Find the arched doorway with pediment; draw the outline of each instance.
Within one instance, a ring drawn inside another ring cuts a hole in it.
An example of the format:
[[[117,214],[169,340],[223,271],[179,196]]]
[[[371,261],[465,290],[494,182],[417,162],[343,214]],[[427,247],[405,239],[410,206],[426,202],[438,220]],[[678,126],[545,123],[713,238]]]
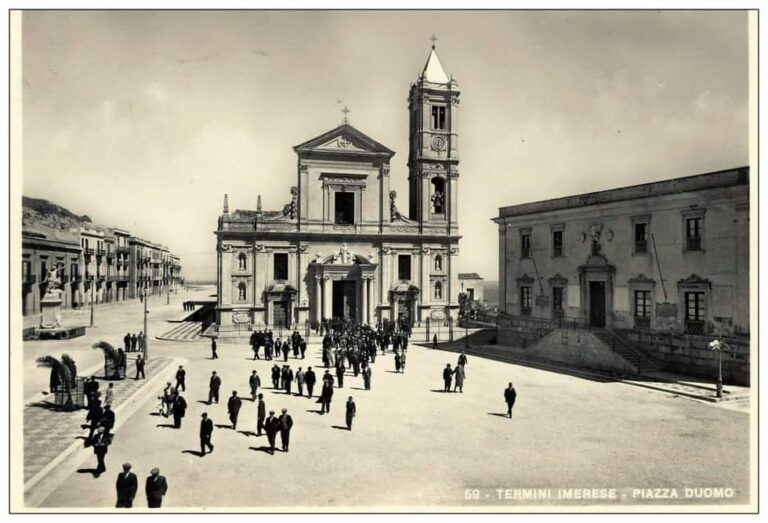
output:
[[[377,265],[365,257],[352,253],[344,243],[339,251],[329,256],[317,258],[311,262],[307,272],[314,281],[314,289],[311,293],[310,304],[313,320],[320,321],[324,319],[339,318],[362,323],[371,323],[374,307],[372,303],[372,293]]]

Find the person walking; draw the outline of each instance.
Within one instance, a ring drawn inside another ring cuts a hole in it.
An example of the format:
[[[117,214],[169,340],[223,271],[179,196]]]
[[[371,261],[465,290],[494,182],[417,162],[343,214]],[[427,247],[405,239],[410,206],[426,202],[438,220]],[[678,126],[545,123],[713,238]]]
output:
[[[264,423],[266,416],[266,410],[265,403],[263,399],[263,394],[259,393],[258,395],[257,412],[257,437],[261,435],[264,427]]]
[[[114,384],[110,382],[108,385],[107,389],[105,391],[104,406],[111,406],[114,400]]]
[[[454,387],[453,391],[456,392],[457,388],[463,394],[463,383],[466,376],[465,374],[464,365],[457,365],[454,370]]]
[[[217,404],[219,401],[219,391],[221,384],[221,379],[214,370],[209,382],[209,394],[208,403],[210,406],[214,399]]]
[[[102,473],[106,471],[105,459],[111,439],[108,433],[103,426],[99,426],[95,435],[91,443],[97,458],[97,467],[95,470],[94,475],[97,479]]]
[[[504,394],[505,401],[507,405],[508,411],[507,411],[509,418],[512,418],[512,410],[514,405],[516,401],[516,396],[517,396],[515,388],[513,386],[512,382],[510,382],[507,389],[505,389]]]
[[[205,450],[207,446],[211,452],[215,449],[211,441],[212,434],[214,426],[212,420],[208,418],[208,414],[205,411],[201,416],[202,420],[201,421],[199,434],[201,450],[201,457],[205,455]]]
[[[145,370],[144,372],[145,365],[145,361],[142,354],[138,354],[136,361],[136,373],[135,380],[139,380],[139,375],[143,380],[145,377]]]
[[[241,409],[242,403],[241,399],[237,395],[237,391],[232,391],[232,394],[228,401],[228,410],[229,418],[232,424],[232,429],[236,431],[236,427],[240,409]]]
[[[438,346],[438,341],[437,334],[434,334],[433,337],[432,342],[432,346],[433,350],[437,350]]]
[[[364,386],[366,390],[370,390],[371,386],[371,378],[372,374],[371,367],[367,365],[365,365],[362,371],[362,375],[364,383]]]
[[[401,371],[401,367],[402,363],[401,356],[399,352],[395,352],[394,354],[394,358],[395,368],[396,373],[400,373]]]
[[[298,390],[298,394],[299,396],[303,396],[303,390],[305,378],[305,373],[302,369],[300,366],[295,376],[296,381]]]
[[[176,373],[176,390],[178,391],[182,390],[186,392],[185,381],[186,372],[182,365],[179,365],[178,369]]]
[[[257,397],[258,389],[261,385],[260,377],[258,375],[257,371],[253,370],[251,375],[249,378],[249,383],[252,397],[252,401],[255,401],[256,397]]]
[[[451,368],[450,364],[447,364],[445,369],[443,370],[444,388],[444,392],[451,392],[451,384],[453,375],[453,371]]]
[[[304,377],[304,381],[307,387],[308,397],[312,399],[314,386],[316,382],[316,376],[314,372],[311,367],[308,367]]]
[[[345,370],[345,368],[342,360],[339,358],[337,361],[336,370],[336,374],[338,382],[338,386],[339,388],[343,388],[343,382]]]
[[[350,396],[346,404],[346,422],[347,428],[350,432],[352,429],[352,423],[354,418],[356,414],[356,406],[352,396]]]
[[[289,450],[289,446],[290,432],[292,428],[293,424],[292,418],[287,412],[287,408],[281,408],[281,415],[279,418],[282,449],[286,454]]]
[[[401,372],[403,373],[405,372],[406,364],[406,352],[403,350],[401,350],[400,355],[400,364]]]
[[[283,374],[283,386],[286,392],[286,394],[290,395],[292,390],[292,385],[294,378],[294,374],[290,366],[286,366],[285,370]]]
[[[117,495],[116,508],[132,508],[133,501],[137,492],[138,487],[138,483],[136,475],[130,471],[132,467],[130,463],[123,463],[123,472],[119,473],[116,480],[116,493]]]
[[[462,351],[458,359],[457,365],[460,366],[464,367],[467,363],[467,357],[465,353],[463,352]]]
[[[279,382],[281,374],[281,371],[277,364],[274,364],[271,371],[271,376],[273,387],[273,389],[279,389]]]
[[[115,425],[115,413],[111,409],[110,405],[105,405],[103,411],[102,417],[99,421],[99,426],[104,428],[108,435]]]
[[[270,454],[274,455],[275,449],[275,441],[277,432],[280,430],[281,426],[280,421],[274,416],[275,412],[271,410],[269,413],[269,417],[265,420],[264,424],[264,428],[266,433],[270,448]]]
[[[330,412],[330,405],[332,400],[333,392],[333,385],[332,381],[328,380],[324,380],[323,387],[319,401],[321,404],[321,414],[328,413]]]
[[[167,481],[165,477],[160,475],[158,468],[153,468],[145,484],[145,493],[147,500],[148,508],[161,508],[163,497],[167,493],[168,487]]]
[[[173,399],[172,407],[171,408],[173,416],[174,421],[173,425],[176,430],[181,428],[182,419],[185,415],[187,407],[187,404],[185,400],[180,394],[176,394]]]
[[[90,422],[89,430],[89,434],[87,440],[88,442],[92,441],[95,432],[98,427],[100,422],[103,415],[103,411],[100,400],[95,398],[91,401],[91,405],[89,411],[86,417],[86,421]]]
[[[211,359],[218,359],[216,339],[212,337],[211,342],[211,347],[212,355]]]

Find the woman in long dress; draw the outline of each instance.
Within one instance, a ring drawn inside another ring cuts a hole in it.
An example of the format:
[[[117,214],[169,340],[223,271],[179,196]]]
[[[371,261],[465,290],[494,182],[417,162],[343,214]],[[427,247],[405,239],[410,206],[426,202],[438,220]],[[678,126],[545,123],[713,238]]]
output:
[[[457,365],[454,371],[454,393],[458,387],[459,392],[463,392],[463,382],[466,377],[464,367],[463,365]]]

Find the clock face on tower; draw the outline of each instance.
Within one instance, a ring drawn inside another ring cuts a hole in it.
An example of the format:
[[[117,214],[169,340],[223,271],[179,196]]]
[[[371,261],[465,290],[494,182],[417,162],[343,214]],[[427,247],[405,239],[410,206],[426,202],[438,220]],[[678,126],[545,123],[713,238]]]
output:
[[[441,151],[445,149],[446,143],[444,138],[440,136],[437,136],[432,139],[432,149],[437,151]]]

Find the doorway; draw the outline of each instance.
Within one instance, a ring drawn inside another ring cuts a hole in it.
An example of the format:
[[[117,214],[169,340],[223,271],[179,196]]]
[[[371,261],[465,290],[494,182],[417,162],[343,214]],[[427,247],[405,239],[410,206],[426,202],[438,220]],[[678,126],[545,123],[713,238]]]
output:
[[[591,327],[605,327],[606,321],[606,306],[605,301],[606,297],[605,292],[605,282],[597,281],[591,281],[589,284],[589,300],[590,310],[589,314]]]
[[[333,281],[332,309],[332,316],[335,318],[341,318],[351,320],[357,319],[356,312],[356,281]]]
[[[288,314],[288,301],[274,301],[273,304],[273,327],[281,327],[288,328],[288,322],[287,324]]]

